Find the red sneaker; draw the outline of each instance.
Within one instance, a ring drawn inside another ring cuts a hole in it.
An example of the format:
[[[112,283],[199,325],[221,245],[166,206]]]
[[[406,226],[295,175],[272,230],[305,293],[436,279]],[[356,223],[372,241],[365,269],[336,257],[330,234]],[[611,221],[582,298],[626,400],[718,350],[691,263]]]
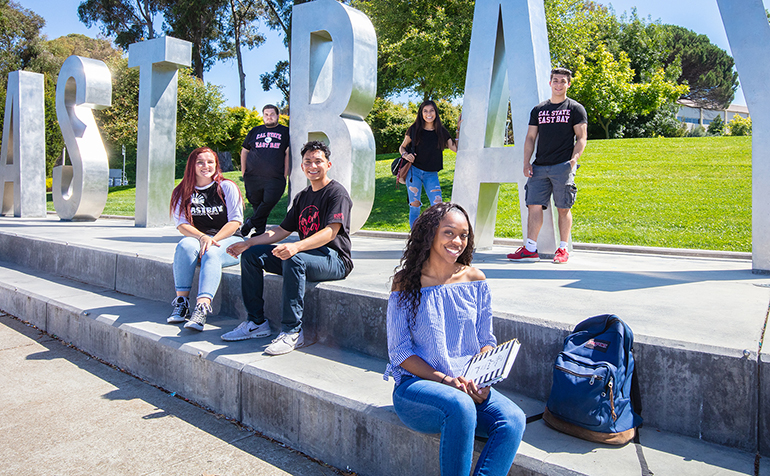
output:
[[[560,248],[558,248],[554,255],[553,262],[555,264],[563,264],[567,263],[569,256],[569,254],[566,249]]]
[[[533,252],[528,251],[525,247],[522,246],[516,250],[516,252],[507,255],[508,259],[515,262],[536,262],[540,260],[539,255],[537,251]]]

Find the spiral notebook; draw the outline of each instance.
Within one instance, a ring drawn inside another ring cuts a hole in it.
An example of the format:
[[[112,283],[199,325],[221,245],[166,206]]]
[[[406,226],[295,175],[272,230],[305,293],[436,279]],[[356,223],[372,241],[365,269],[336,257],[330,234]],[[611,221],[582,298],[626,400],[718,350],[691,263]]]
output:
[[[466,379],[473,380],[478,387],[487,387],[495,384],[507,378],[518,353],[521,345],[517,339],[513,339],[504,343],[489,351],[478,354],[469,361],[464,370],[463,375]]]

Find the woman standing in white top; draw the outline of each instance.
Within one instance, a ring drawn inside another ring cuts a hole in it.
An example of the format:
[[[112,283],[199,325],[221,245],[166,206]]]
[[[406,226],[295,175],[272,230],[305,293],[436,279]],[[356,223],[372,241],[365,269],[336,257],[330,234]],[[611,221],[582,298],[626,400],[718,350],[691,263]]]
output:
[[[471,469],[475,432],[489,437],[476,465],[473,475],[507,475],[521,441],[525,426],[525,415],[519,407],[494,389],[477,387],[475,383],[461,376],[463,367],[475,354],[493,349],[497,343],[492,331],[491,297],[483,272],[471,266],[473,243],[473,234],[467,213],[460,206],[450,203],[441,203],[426,210],[415,222],[398,270],[395,274],[387,312],[388,347],[390,360],[385,376],[392,375],[397,383],[392,396],[396,412],[404,424],[414,430],[426,433],[441,433],[440,456],[441,474],[467,476]]]
[[[202,331],[208,314],[212,312],[211,302],[219,286],[223,267],[239,264],[239,259],[227,254],[225,250],[230,245],[243,240],[240,230],[243,220],[243,202],[238,185],[223,177],[216,152],[207,147],[193,150],[188,159],[183,179],[172,193],[170,208],[178,229],[184,236],[176,248],[173,265],[176,294],[176,298],[172,301],[173,311],[167,322],[172,324],[184,322],[190,316],[185,328]],[[195,307],[191,314],[188,300],[196,266],[200,262],[198,294]]]

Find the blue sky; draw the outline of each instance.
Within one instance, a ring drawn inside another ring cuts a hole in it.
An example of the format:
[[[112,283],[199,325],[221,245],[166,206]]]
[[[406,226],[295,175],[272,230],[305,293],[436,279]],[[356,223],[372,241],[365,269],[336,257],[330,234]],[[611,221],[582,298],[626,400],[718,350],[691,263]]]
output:
[[[599,0],[598,3],[612,6],[618,15],[636,6],[639,15],[645,18],[649,16],[654,20],[660,19],[663,23],[680,25],[701,34],[706,34],[714,44],[730,52],[716,0]],[[244,52],[244,66],[247,83],[246,107],[260,107],[265,104],[279,102],[283,96],[277,91],[263,92],[259,79],[262,73],[272,71],[276,62],[283,59],[288,59],[288,54],[280,36],[275,32],[262,27],[262,31],[267,35],[268,39],[264,45],[256,49]],[[79,33],[94,37],[100,32],[97,27],[87,28],[77,19],[77,7],[81,0],[60,0],[56,2],[56,8],[52,8],[50,0],[23,0],[22,5],[46,19],[46,25],[43,31],[50,40],[70,33]],[[239,106],[239,87],[237,75],[237,66],[234,61],[219,63],[203,75],[206,80],[223,87],[228,106]],[[746,104],[742,93],[739,89],[734,102],[738,104]],[[770,8],[770,0],[763,0],[766,8]],[[404,97],[398,100],[408,99]]]

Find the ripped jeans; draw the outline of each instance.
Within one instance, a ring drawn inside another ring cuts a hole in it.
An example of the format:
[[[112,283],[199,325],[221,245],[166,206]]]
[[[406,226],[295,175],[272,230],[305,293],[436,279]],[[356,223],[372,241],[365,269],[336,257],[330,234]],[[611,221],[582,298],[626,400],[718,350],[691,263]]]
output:
[[[412,165],[407,174],[406,183],[408,198],[410,206],[409,221],[411,228],[421,212],[421,202],[422,188],[424,188],[430,203],[432,205],[442,202],[442,196],[438,176],[438,172],[430,172],[424,171]]]

